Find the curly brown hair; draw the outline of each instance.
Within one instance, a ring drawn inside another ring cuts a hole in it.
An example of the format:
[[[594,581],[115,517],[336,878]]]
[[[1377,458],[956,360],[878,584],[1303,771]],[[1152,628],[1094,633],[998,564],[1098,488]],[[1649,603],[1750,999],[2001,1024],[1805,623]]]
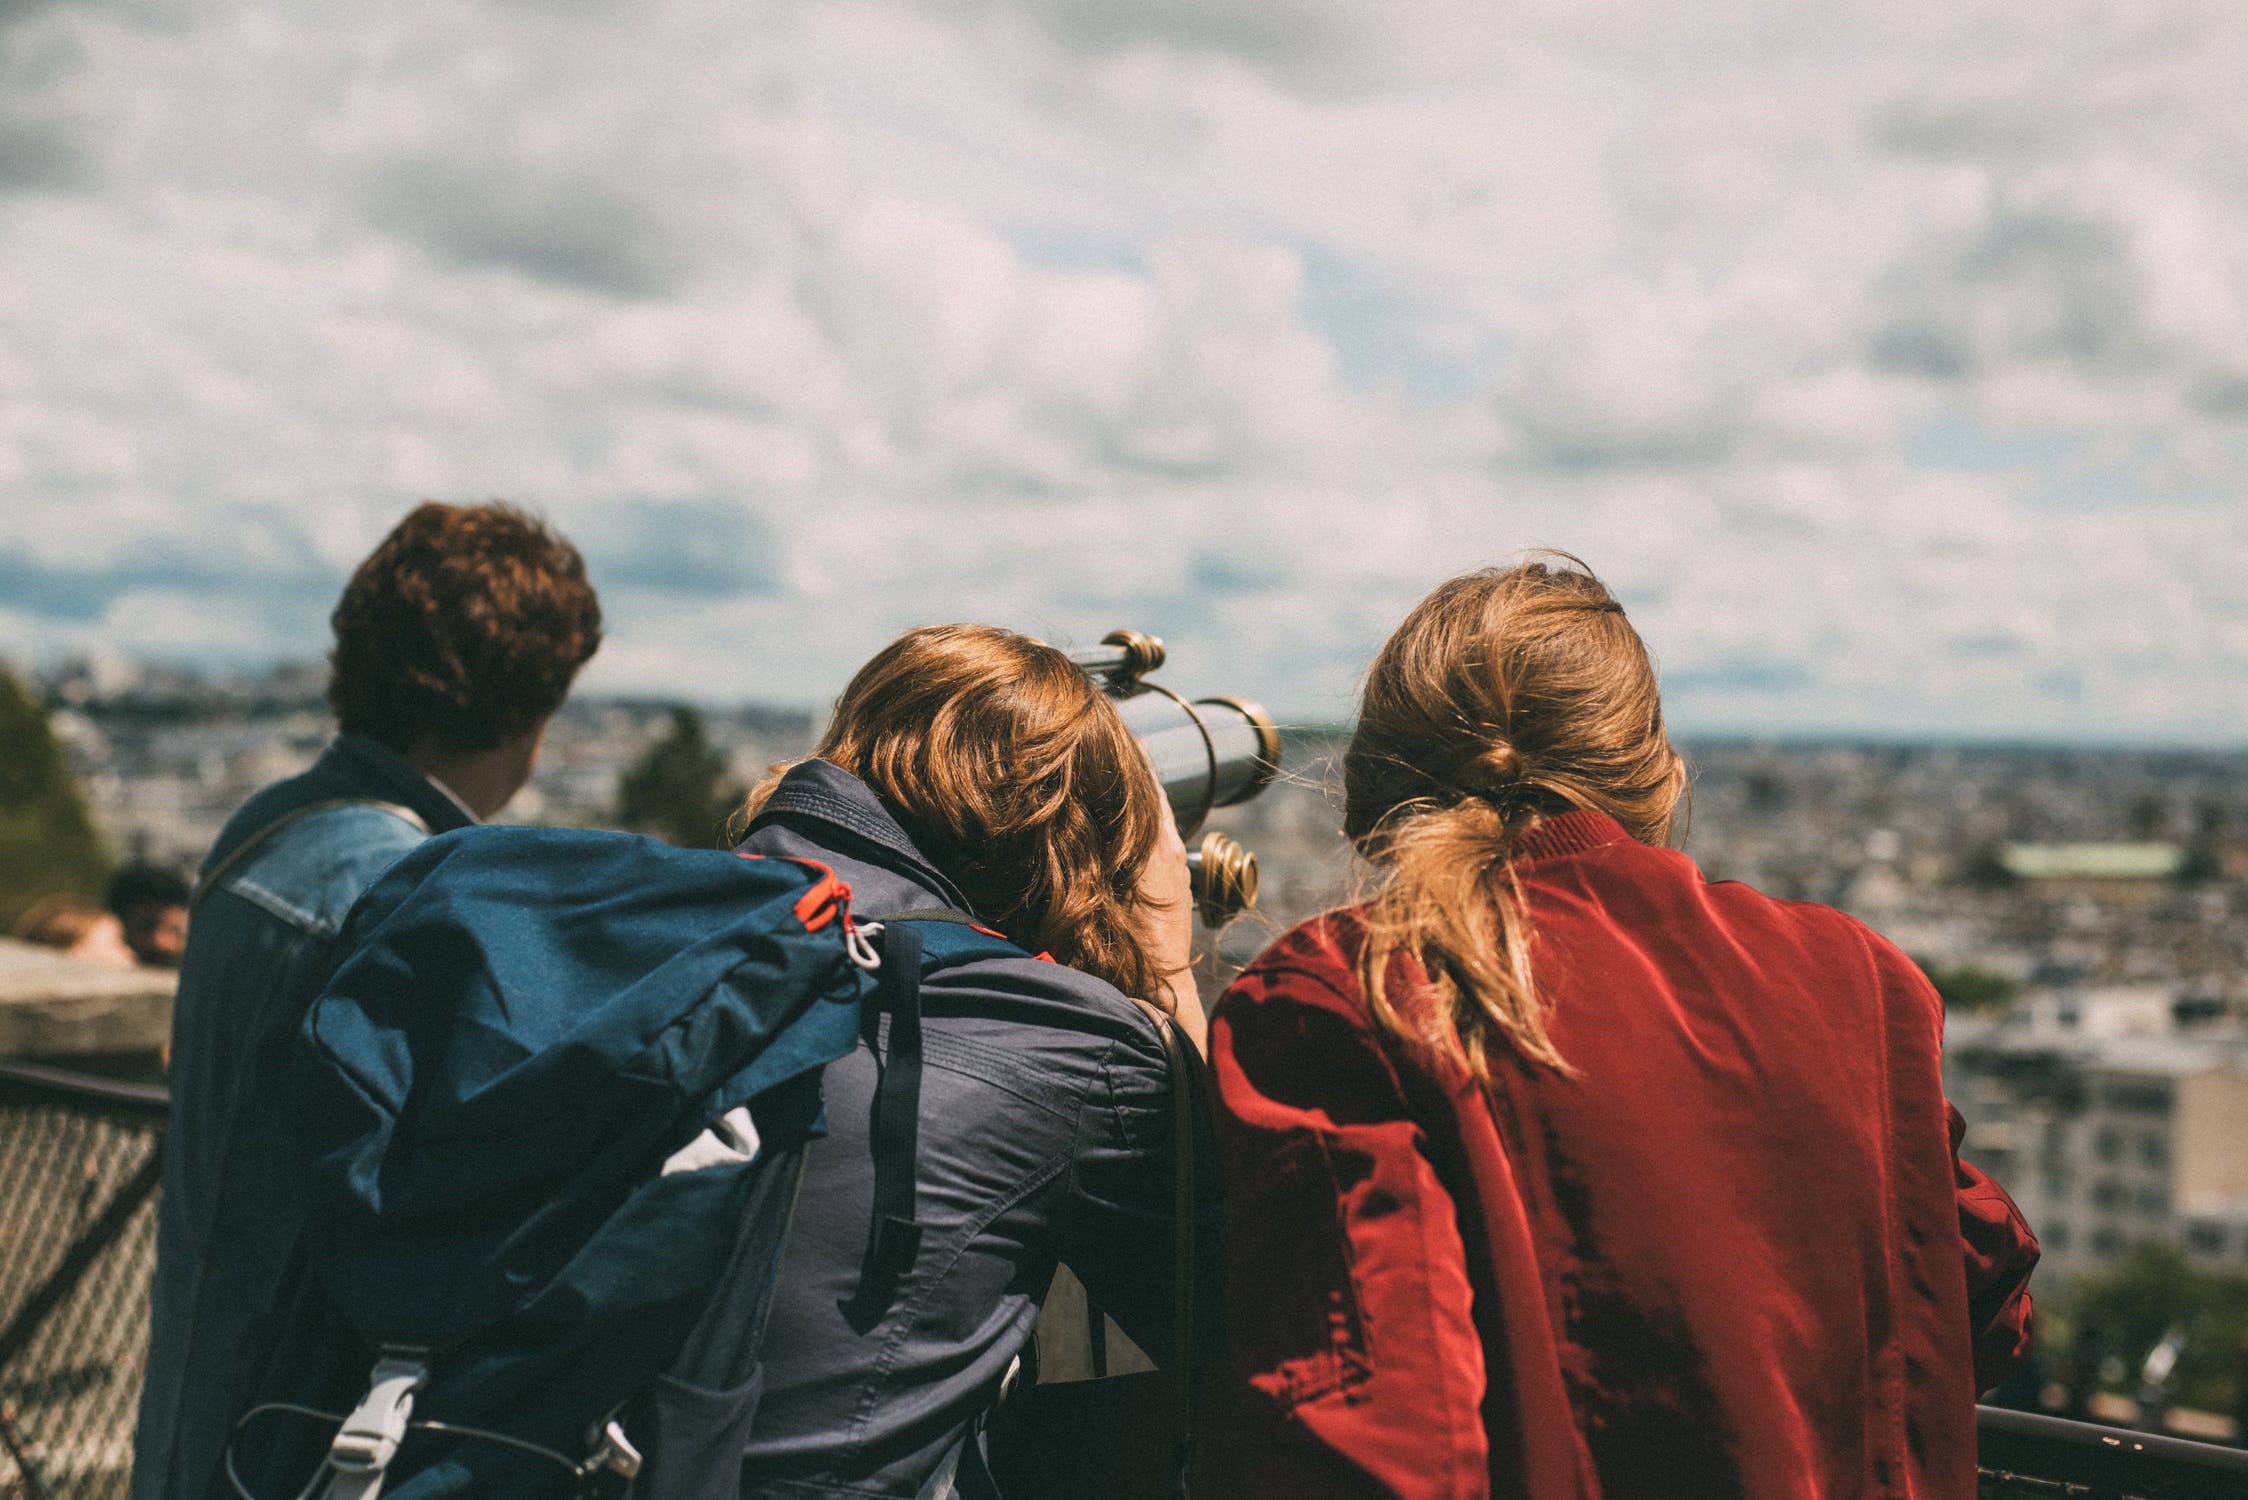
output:
[[[427,736],[452,751],[488,750],[533,728],[558,710],[578,670],[601,644],[601,611],[578,550],[532,515],[502,502],[462,507],[428,501],[409,512],[353,574],[330,620],[335,634],[328,697],[341,727],[406,752]]]
[[[1057,649],[1001,628],[956,623],[911,630],[864,665],[844,691],[815,755],[857,776],[880,798],[926,856],[959,887],[978,915],[1024,947],[1105,979],[1125,993],[1164,1005],[1166,975],[1143,935],[1147,904],[1138,889],[1167,813],[1144,753],[1098,686]],[[751,791],[737,827],[755,817],[781,778],[778,771]]]

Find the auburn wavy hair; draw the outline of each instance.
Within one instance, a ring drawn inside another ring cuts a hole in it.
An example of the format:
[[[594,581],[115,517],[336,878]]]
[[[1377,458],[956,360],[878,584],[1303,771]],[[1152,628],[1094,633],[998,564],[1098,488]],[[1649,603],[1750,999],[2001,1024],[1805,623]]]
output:
[[[488,750],[527,731],[559,709],[578,670],[602,642],[601,612],[578,549],[525,511],[501,502],[464,506],[427,502],[410,511],[354,572],[331,618],[335,638],[328,695],[341,727],[406,752],[425,735],[456,751]]]
[[[1665,733],[1654,666],[1621,606],[1580,559],[1545,551],[1517,566],[1479,571],[1444,583],[1422,601],[1384,645],[1365,681],[1358,724],[1344,757],[1345,831],[1382,876],[1366,907],[1360,978],[1376,1020],[1393,1033],[1445,1053],[1486,1083],[1499,1048],[1566,1073],[1573,1071],[1551,1041],[1532,966],[1533,936],[1511,860],[1523,836],[1549,815],[1581,807],[1606,812],[1643,843],[1665,843],[1686,786],[1685,767]],[[1390,989],[1394,958],[1416,959],[1427,983]]]
[[[1105,979],[1124,993],[1163,1004],[1165,976],[1142,934],[1147,912],[1138,887],[1167,813],[1142,750],[1097,684],[1053,647],[1002,628],[957,623],[913,629],[871,659],[846,687],[814,755],[855,775],[878,796],[926,856],[959,887],[978,915],[1024,947]],[[784,766],[753,788],[737,821],[746,828],[778,785]]]

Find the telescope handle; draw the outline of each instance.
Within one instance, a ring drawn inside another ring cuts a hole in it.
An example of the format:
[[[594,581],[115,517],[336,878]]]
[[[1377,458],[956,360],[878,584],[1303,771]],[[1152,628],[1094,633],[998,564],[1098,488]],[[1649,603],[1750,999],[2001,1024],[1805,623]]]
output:
[[[1089,675],[1104,678],[1117,687],[1135,684],[1161,667],[1166,659],[1165,645],[1160,638],[1130,629],[1113,630],[1098,646],[1071,648],[1065,652],[1071,662]]]

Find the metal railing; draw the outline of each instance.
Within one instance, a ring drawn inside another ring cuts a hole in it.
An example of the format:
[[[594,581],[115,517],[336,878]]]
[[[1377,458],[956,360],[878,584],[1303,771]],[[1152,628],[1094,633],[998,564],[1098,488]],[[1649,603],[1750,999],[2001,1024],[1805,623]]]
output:
[[[159,1150],[167,1112],[166,1090],[23,1063],[0,1063],[0,1496],[30,1500],[74,1500],[125,1495],[147,1332],[148,1284],[153,1265]]]
[[[154,1259],[156,1190],[167,1105],[166,1090],[26,1063],[0,1063],[0,1500],[89,1500],[126,1494],[134,1422],[145,1357],[148,1287]],[[1981,1500],[2248,1500],[2248,1451],[1989,1407],[1978,1410]]]
[[[1982,1478],[1981,1500],[2184,1500],[2248,1500],[2248,1450],[2003,1409],[1978,1408],[1978,1455]]]

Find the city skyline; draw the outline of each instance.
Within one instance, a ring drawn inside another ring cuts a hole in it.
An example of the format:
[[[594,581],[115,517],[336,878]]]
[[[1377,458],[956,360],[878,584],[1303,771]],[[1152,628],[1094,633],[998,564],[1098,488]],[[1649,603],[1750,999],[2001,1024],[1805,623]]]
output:
[[[328,667],[323,657],[187,661],[106,651],[62,652],[33,662],[0,657],[0,670],[13,671],[52,706],[67,709],[93,707],[104,713],[176,715],[187,721],[219,721],[238,714],[245,725],[269,722],[275,717],[310,714],[326,733],[333,730],[324,694]],[[2143,757],[2154,760],[2230,761],[2248,752],[2240,741],[2019,734],[1861,730],[1828,728],[1683,727],[1671,722],[1667,730],[1683,751],[1764,747],[1805,752],[1828,748],[1940,753],[1948,751]],[[832,698],[804,701],[764,697],[730,697],[625,684],[576,686],[559,713],[566,718],[614,709],[659,713],[686,707],[717,721],[740,720],[763,732],[800,732],[808,746],[832,706]],[[1333,719],[1283,718],[1279,724],[1285,739],[1336,753],[1352,731],[1354,712]],[[1210,683],[1177,681],[1176,688],[1200,695]],[[1160,684],[1173,687],[1176,674],[1167,668],[1153,675]]]
[[[1337,723],[1378,640],[1438,578],[1545,544],[1577,551],[1617,588],[1661,663],[1672,722],[1684,735],[2210,745],[2248,741],[2248,337],[2248,13],[2198,0],[2128,8],[1996,0],[1850,14],[1714,0],[1394,7],[1330,0],[1282,14],[1241,0],[787,0],[759,11],[681,0],[614,17],[599,6],[413,3],[339,14],[257,0],[0,6],[0,657],[48,664],[73,651],[233,665],[310,655],[347,569],[416,498],[524,500],[583,543],[613,626],[587,690],[817,708],[878,645],[913,623],[974,617],[1077,643],[1127,625],[1166,637],[1182,688],[1258,696],[1289,722]]]

